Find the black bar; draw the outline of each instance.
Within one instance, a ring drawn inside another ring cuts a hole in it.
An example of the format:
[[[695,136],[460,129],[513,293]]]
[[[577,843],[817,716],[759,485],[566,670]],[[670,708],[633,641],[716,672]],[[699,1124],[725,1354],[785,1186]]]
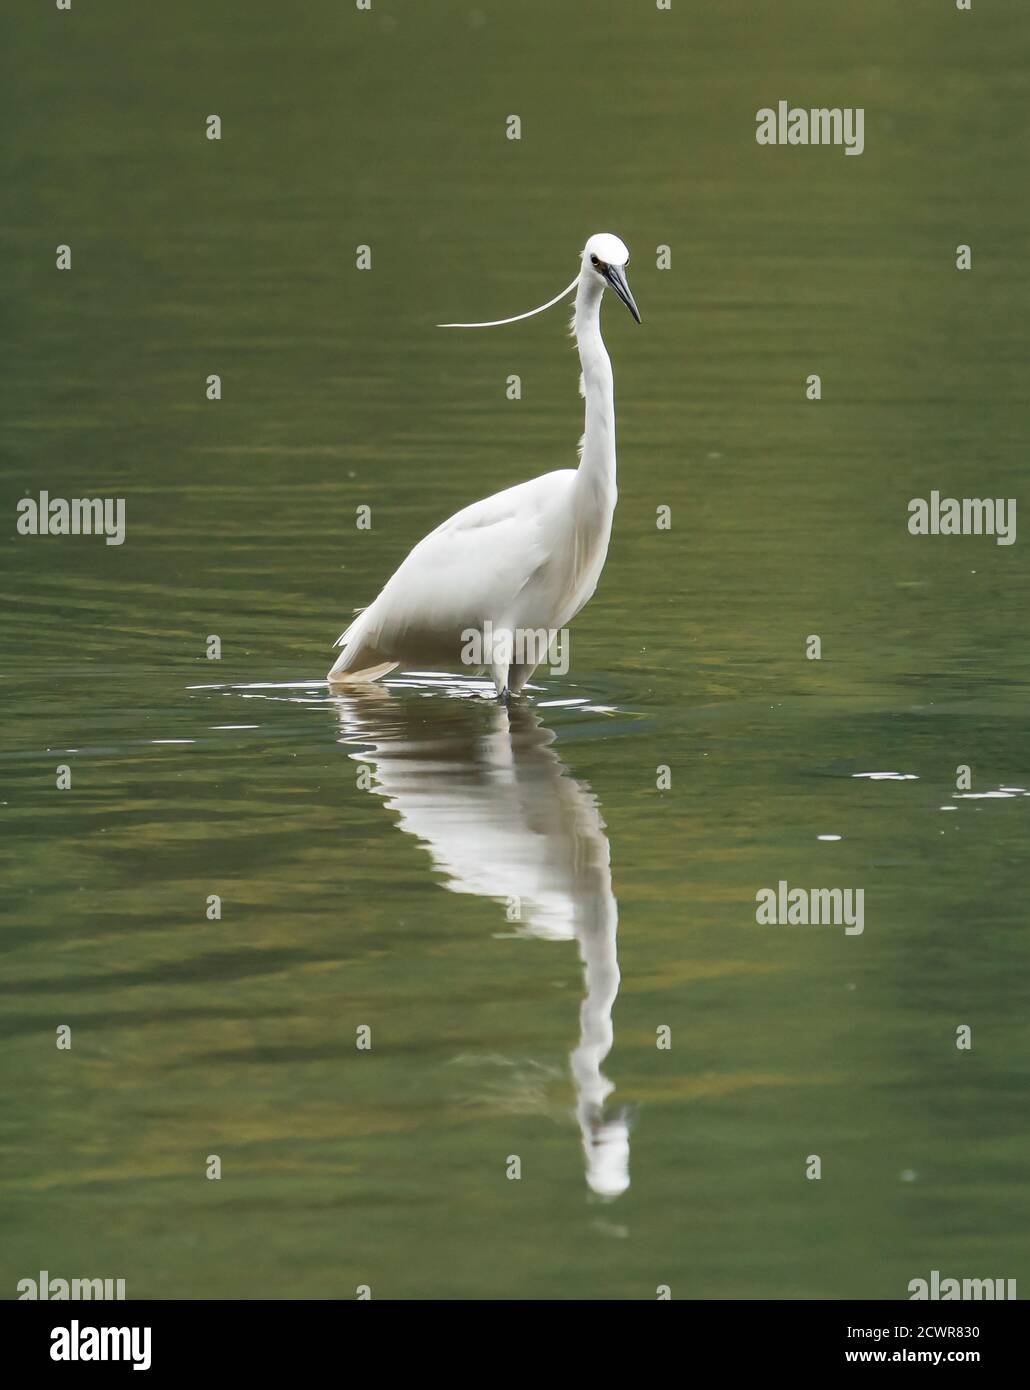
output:
[[[607,1362],[609,1341],[618,1355],[650,1364],[654,1355],[675,1353],[683,1375],[710,1367],[729,1375],[743,1369],[791,1375],[898,1364],[992,1368],[995,1372],[1020,1363],[1025,1343],[1025,1314],[1017,1302],[682,1302],[670,1307],[657,1301],[645,1318],[642,1304],[623,1304],[617,1322],[609,1320],[603,1304],[580,1302],[475,1303],[471,1321],[462,1304],[372,1301],[144,1302],[12,1302],[4,1305],[3,1331],[5,1362],[18,1361],[28,1376],[60,1374],[72,1380],[91,1370],[108,1376],[133,1373],[133,1360],[53,1360],[51,1350],[94,1349],[88,1328],[138,1329],[134,1345],[121,1334],[106,1341],[142,1361],[147,1345],[142,1329],[150,1331],[148,1379],[213,1374],[269,1376],[307,1366],[314,1380],[316,1364],[344,1376],[375,1356],[387,1374],[407,1352],[420,1361],[420,1373],[470,1374],[470,1360],[488,1375],[490,1363],[481,1360],[484,1337],[504,1348],[504,1370],[510,1374],[524,1355],[527,1369],[555,1368],[565,1353],[572,1360],[586,1352],[577,1325],[589,1332],[597,1355]],[[428,1312],[431,1323],[408,1340]]]

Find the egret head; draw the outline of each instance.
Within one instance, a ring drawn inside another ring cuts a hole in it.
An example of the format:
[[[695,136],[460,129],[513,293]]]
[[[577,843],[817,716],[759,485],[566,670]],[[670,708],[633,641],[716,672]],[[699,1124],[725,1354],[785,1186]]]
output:
[[[550,309],[579,285],[595,285],[601,292],[605,286],[611,287],[627,306],[637,322],[641,323],[641,317],[627,283],[625,269],[629,259],[629,250],[617,236],[602,233],[591,236],[583,251],[580,272],[568,286],[546,303],[524,313],[498,320],[439,324],[438,327],[468,329],[500,326],[524,320]]]
[[[627,306],[636,321],[641,323],[641,317],[627,282],[625,270],[629,260],[629,252],[622,240],[613,234],[601,233],[589,237],[583,252],[583,273],[596,278],[604,286],[610,287]]]

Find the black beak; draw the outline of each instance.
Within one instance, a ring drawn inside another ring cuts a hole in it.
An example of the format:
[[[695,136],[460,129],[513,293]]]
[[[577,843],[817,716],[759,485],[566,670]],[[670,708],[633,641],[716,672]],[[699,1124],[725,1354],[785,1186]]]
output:
[[[626,305],[637,323],[641,323],[641,317],[634,299],[628,285],[624,271],[620,266],[610,265],[604,270],[604,277],[613,290]]]

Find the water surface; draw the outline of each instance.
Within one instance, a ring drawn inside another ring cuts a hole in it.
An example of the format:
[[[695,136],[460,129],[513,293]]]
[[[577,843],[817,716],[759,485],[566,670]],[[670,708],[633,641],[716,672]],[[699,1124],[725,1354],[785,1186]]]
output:
[[[376,5],[367,16],[340,4],[144,7],[111,3],[22,16],[13,36],[4,243],[10,352],[0,384],[5,515],[3,648],[4,1098],[0,1293],[28,1275],[125,1277],[130,1296],[227,1297],[555,1297],[899,1297],[926,1272],[1026,1280],[1028,565],[1023,541],[908,536],[908,500],[930,492],[1024,498],[1026,388],[1025,26],[1015,3],[969,19],[932,4],[647,6]],[[332,696],[323,681],[333,639],[421,535],[473,498],[574,461],[582,411],[561,310],[491,334],[440,335],[436,321],[517,313],[555,294],[587,234],[605,227],[625,237],[643,326],[606,307],[620,418],[620,500],[608,566],[594,601],[575,623],[569,675],[540,674],[525,708],[498,710],[481,685],[435,673],[399,673],[374,695]],[[753,112],[777,100],[866,106],[866,153],[757,148]],[[755,892],[779,882],[865,890],[865,932],[755,925]],[[20,496],[124,496],[127,543],[15,535]],[[954,271],[957,243],[974,245],[974,271]],[[72,272],[52,269],[57,243],[73,244]],[[202,137],[210,111],[223,115],[222,142]],[[357,244],[373,246],[373,271],[353,269]],[[823,400],[804,400],[808,373],[822,375]]]

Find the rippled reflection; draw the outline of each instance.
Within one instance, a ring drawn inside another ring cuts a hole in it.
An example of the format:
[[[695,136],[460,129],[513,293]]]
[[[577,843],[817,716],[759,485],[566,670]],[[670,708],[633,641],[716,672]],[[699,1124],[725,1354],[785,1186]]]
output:
[[[589,1188],[598,1195],[614,1198],[629,1187],[629,1127],[625,1111],[605,1114],[605,1101],[614,1088],[601,1069],[614,1041],[612,1014],[620,979],[617,957],[617,903],[612,890],[609,844],[594,796],[586,784],[572,778],[553,748],[555,737],[533,709],[519,705],[509,709],[480,700],[398,700],[382,687],[360,694],[340,695],[335,702],[345,745],[361,747],[349,756],[371,768],[371,792],[383,796],[400,829],[414,836],[446,877],[445,888],[490,898],[503,905],[517,932],[553,941],[576,940],[584,967],[585,993],[580,1012],[580,1038],[570,1057]]]

